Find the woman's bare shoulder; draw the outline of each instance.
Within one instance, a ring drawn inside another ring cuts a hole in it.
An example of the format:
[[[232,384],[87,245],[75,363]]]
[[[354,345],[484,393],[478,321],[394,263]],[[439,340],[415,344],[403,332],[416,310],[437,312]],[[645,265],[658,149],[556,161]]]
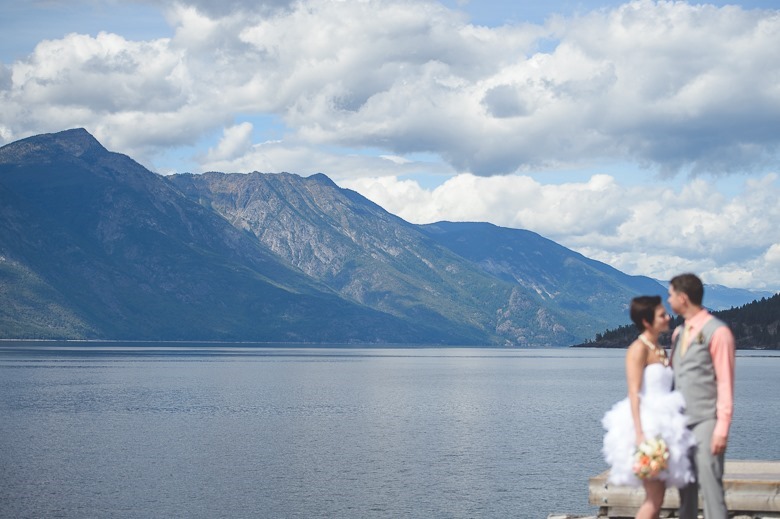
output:
[[[636,339],[628,346],[626,356],[633,359],[644,360],[647,356],[647,347],[638,339]]]

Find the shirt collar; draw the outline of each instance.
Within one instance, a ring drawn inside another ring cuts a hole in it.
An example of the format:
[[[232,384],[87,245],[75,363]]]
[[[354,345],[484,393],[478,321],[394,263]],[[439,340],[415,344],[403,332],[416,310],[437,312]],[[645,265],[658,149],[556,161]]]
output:
[[[700,330],[709,319],[711,315],[706,309],[702,308],[699,312],[685,321],[685,325],[692,327],[693,330]]]

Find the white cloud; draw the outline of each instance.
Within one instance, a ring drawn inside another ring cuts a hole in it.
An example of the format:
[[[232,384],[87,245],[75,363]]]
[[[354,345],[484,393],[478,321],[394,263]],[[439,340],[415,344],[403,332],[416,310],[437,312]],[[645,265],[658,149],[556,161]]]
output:
[[[703,173],[748,170],[776,161],[780,131],[780,64],[774,54],[780,46],[780,16],[777,12],[642,0],[572,18],[554,18],[545,26],[525,24],[489,28],[470,25],[462,14],[432,2],[398,0],[383,2],[270,2],[252,11],[250,2],[234,1],[218,9],[210,2],[173,5],[167,15],[175,31],[174,38],[131,42],[115,34],[77,35],[41,42],[28,58],[12,64],[11,82],[0,98],[5,126],[16,136],[77,126],[100,129],[123,153],[151,155],[171,144],[190,145],[246,114],[274,114],[285,120],[294,147],[323,145],[378,149],[386,154],[435,153],[456,170],[488,175],[606,159],[633,160],[672,172],[687,168]],[[147,131],[159,121],[170,133],[161,145],[159,132]],[[536,52],[540,44],[552,38],[559,44],[549,52]],[[147,126],[120,127],[128,121],[142,122]]]
[[[225,129],[222,138],[216,147],[209,150],[206,157],[206,161],[213,163],[217,161],[226,161],[243,155],[252,147],[251,137],[253,126],[251,123],[245,122]]]
[[[383,176],[424,174],[431,175],[451,175],[455,172],[442,163],[389,156],[379,156],[372,154],[362,154],[355,150],[340,149],[336,151],[323,148],[314,148],[304,145],[295,145],[289,141],[274,140],[252,145],[250,149],[236,157],[219,157],[214,153],[205,158],[201,165],[204,171],[243,172],[290,172],[305,176],[317,173],[324,173],[336,181],[357,176],[379,175]]]
[[[584,61],[612,68],[613,76],[607,89],[594,105],[594,123],[630,156],[671,169],[688,165],[701,172],[719,172],[748,168],[776,153],[776,143],[764,133],[777,130],[780,113],[780,92],[775,81],[766,81],[762,75],[778,78],[778,68],[772,65],[774,49],[780,41],[780,16],[778,12],[744,11],[734,6],[691,5],[681,2],[654,2],[643,0],[624,5],[606,15],[594,13],[569,23],[563,36],[564,45],[575,48]]]
[[[94,37],[72,33],[59,40],[41,41],[28,59],[12,64],[12,87],[0,94],[0,106],[9,135],[8,140],[15,140],[31,134],[51,132],[77,127],[85,127],[109,148],[129,154],[141,162],[170,147],[190,144],[214,125],[225,121],[210,106],[191,102],[195,94],[184,63],[186,53],[171,49],[169,40],[163,39],[146,42],[132,42],[114,34],[101,33]]]
[[[621,199],[624,195],[624,189],[618,186],[612,177],[597,174],[586,183],[555,185],[544,185],[527,176],[515,175],[487,177],[479,177],[468,173],[455,176],[433,190],[426,190],[413,181],[399,181],[393,178],[368,178],[339,182],[344,186],[358,191],[388,210],[413,223],[428,223],[439,220],[468,221],[487,221],[503,226],[529,229],[554,239],[564,236],[572,237],[577,236],[587,237],[594,232],[604,235],[613,234],[625,216],[621,211]]]
[[[773,243],[767,250],[764,258],[767,264],[776,269],[780,269],[780,243]]]
[[[216,17],[221,17],[231,15],[236,13],[249,12],[270,14],[288,9],[294,4],[295,0],[264,0],[260,1],[256,0],[188,0],[186,4],[209,16]],[[146,0],[144,1],[157,3],[163,6],[168,6],[169,0]]]
[[[139,111],[166,112],[180,108],[187,100],[182,94],[182,83],[174,76],[180,57],[170,51],[167,40],[137,43],[113,34],[101,33],[94,37],[71,34],[62,39],[40,42],[28,61],[15,63],[12,67],[12,94],[18,95],[19,100],[46,107],[64,106],[85,108],[94,114]],[[38,114],[30,112],[32,117]]]
[[[610,175],[595,175],[587,182],[555,185],[542,184],[527,176],[480,177],[465,174],[456,176],[435,189],[423,189],[417,182],[386,177],[345,180],[339,184],[357,191],[391,212],[413,223],[427,223],[444,220],[459,221],[487,221],[502,226],[532,230],[595,259],[605,262],[625,272],[666,279],[682,271],[697,271],[708,283],[780,290],[780,207],[780,183],[778,175],[771,174],[759,179],[747,179],[740,192],[725,194],[701,179],[695,179],[678,191],[662,186],[621,187]]]

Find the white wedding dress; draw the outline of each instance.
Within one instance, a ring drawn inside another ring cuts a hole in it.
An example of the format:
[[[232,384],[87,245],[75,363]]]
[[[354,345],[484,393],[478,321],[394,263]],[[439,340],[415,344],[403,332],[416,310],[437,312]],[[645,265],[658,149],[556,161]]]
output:
[[[650,439],[659,436],[665,440],[670,452],[667,469],[660,474],[659,478],[666,481],[667,486],[681,487],[696,480],[687,454],[696,443],[692,433],[687,427],[687,420],[684,414],[685,403],[681,392],[672,390],[673,380],[672,368],[658,362],[645,367],[640,395],[640,417],[645,438]],[[641,486],[641,480],[634,475],[632,468],[636,444],[634,427],[629,400],[625,398],[614,405],[603,417],[602,424],[606,430],[602,452],[610,468],[608,483],[618,485]]]

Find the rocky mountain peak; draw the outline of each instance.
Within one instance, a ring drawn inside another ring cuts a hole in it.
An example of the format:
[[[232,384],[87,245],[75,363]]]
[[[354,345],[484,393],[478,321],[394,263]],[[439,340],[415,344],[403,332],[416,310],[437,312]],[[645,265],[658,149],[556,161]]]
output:
[[[7,145],[0,148],[0,163],[33,162],[50,162],[56,157],[59,161],[64,155],[76,158],[96,157],[109,153],[85,128],[77,128],[56,133],[36,135]]]

